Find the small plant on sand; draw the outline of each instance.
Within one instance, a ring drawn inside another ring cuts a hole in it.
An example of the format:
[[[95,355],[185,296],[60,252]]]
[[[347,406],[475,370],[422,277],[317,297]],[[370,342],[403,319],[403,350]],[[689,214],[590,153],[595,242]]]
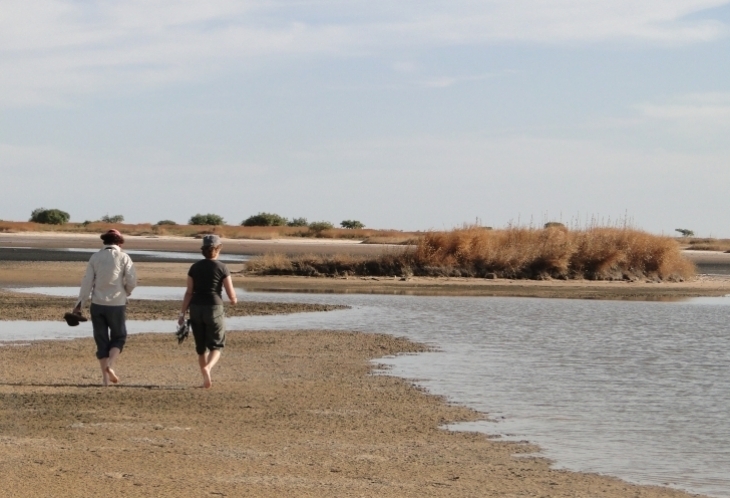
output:
[[[224,219],[219,215],[208,213],[210,214],[197,214],[191,217],[188,223],[191,225],[214,225],[212,226],[224,225],[225,223]]]
[[[250,216],[241,223],[242,226],[286,226],[288,221],[286,218],[274,213],[260,212],[256,215]]]
[[[66,223],[70,220],[70,216],[67,212],[57,209],[53,209],[37,208],[32,212],[30,220],[32,222],[44,224],[62,225]]]
[[[341,227],[347,229],[361,229],[365,228],[365,225],[361,222],[357,220],[343,220],[340,224]]]

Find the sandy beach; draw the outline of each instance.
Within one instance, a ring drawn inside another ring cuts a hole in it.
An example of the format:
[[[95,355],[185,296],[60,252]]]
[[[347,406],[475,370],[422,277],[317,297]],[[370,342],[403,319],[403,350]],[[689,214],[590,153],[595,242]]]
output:
[[[121,384],[103,389],[91,339],[0,344],[0,467],[3,477],[2,496],[22,497],[137,496],[321,497],[368,496],[396,497],[421,496],[677,497],[690,495],[665,488],[632,485],[610,477],[550,469],[550,462],[534,454],[540,449],[525,443],[507,443],[482,434],[444,431],[443,424],[489,417],[424,392],[409,381],[375,374],[373,361],[385,356],[425,351],[427,347],[393,336],[346,332],[303,331],[231,332],[211,390],[198,389],[199,375],[191,340],[179,347],[171,334],[131,335],[117,368]],[[679,298],[694,295],[730,294],[730,278],[701,276],[688,283],[475,281],[467,279],[336,279],[289,277],[251,277],[235,274],[235,286],[253,290],[460,294],[600,298]],[[0,261],[0,287],[78,285],[86,263],[63,261]],[[0,313],[4,319],[28,319],[28,315],[57,318],[73,299],[32,296],[0,291]],[[141,285],[183,285],[188,263],[138,263]],[[142,319],[174,317],[178,303],[152,302],[130,304],[130,316]],[[228,313],[259,314],[327,310],[309,305],[279,305],[261,302],[238,307]]]

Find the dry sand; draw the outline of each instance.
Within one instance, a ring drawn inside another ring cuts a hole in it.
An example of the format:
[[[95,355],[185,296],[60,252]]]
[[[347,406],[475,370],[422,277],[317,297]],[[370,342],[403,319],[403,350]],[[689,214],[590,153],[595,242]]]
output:
[[[535,457],[517,458],[513,455],[536,450],[527,444],[504,443],[476,433],[454,433],[439,428],[443,423],[481,418],[479,414],[462,407],[451,406],[399,379],[371,375],[370,358],[424,349],[405,340],[381,335],[326,332],[232,332],[210,391],[193,387],[200,382],[191,343],[178,347],[168,335],[132,335],[117,367],[121,385],[102,389],[90,339],[0,346],[0,472],[3,477],[0,495],[11,497],[90,497],[95,496],[182,497],[226,496],[231,497],[496,497],[539,496],[562,497],[676,497],[689,495],[661,488],[634,486],[610,477],[551,470],[547,461]]]

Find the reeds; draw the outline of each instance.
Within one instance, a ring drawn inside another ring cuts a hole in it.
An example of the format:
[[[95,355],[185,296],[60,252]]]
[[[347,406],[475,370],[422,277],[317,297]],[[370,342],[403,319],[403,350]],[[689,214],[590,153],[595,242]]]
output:
[[[694,275],[694,265],[682,257],[679,245],[674,239],[627,228],[606,228],[596,227],[572,232],[561,226],[543,229],[511,227],[503,230],[487,230],[477,226],[461,228],[446,232],[429,232],[418,239],[415,247],[387,251],[375,257],[341,255],[288,257],[281,255],[270,255],[252,260],[247,267],[249,271],[260,274],[318,275],[431,276],[474,277],[478,278],[632,280],[642,278],[661,280],[683,280]]]

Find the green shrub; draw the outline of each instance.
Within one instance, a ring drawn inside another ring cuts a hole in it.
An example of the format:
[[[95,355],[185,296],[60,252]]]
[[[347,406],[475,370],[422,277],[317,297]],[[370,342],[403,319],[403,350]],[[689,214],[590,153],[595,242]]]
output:
[[[306,227],[308,226],[308,222],[306,218],[302,217],[298,218],[295,218],[288,222],[286,226],[293,227]]]
[[[166,219],[164,220],[159,221],[155,224],[158,226],[167,225],[177,225],[177,223],[175,221]]]
[[[361,229],[365,228],[365,225],[361,222],[357,220],[345,220],[340,223],[340,224],[342,228],[349,229]]]
[[[33,222],[45,224],[62,225],[66,223],[70,220],[70,216],[67,212],[57,209],[52,209],[38,208],[33,211],[31,215],[30,221]]]
[[[332,223],[325,221],[319,221],[317,222],[313,222],[308,225],[308,228],[312,231],[318,233],[329,229],[333,229],[334,225]]]
[[[692,237],[694,236],[694,232],[693,231],[688,229],[684,229],[680,228],[681,229],[676,229],[674,230],[678,232],[684,237]]]
[[[224,219],[219,215],[208,213],[210,214],[197,214],[191,217],[188,224],[193,225],[224,225],[225,223]]]
[[[256,215],[251,216],[240,223],[243,226],[286,226],[288,221],[286,218],[274,213],[260,212]]]
[[[113,216],[105,215],[99,220],[105,223],[121,223],[125,220],[123,215],[115,215]]]

